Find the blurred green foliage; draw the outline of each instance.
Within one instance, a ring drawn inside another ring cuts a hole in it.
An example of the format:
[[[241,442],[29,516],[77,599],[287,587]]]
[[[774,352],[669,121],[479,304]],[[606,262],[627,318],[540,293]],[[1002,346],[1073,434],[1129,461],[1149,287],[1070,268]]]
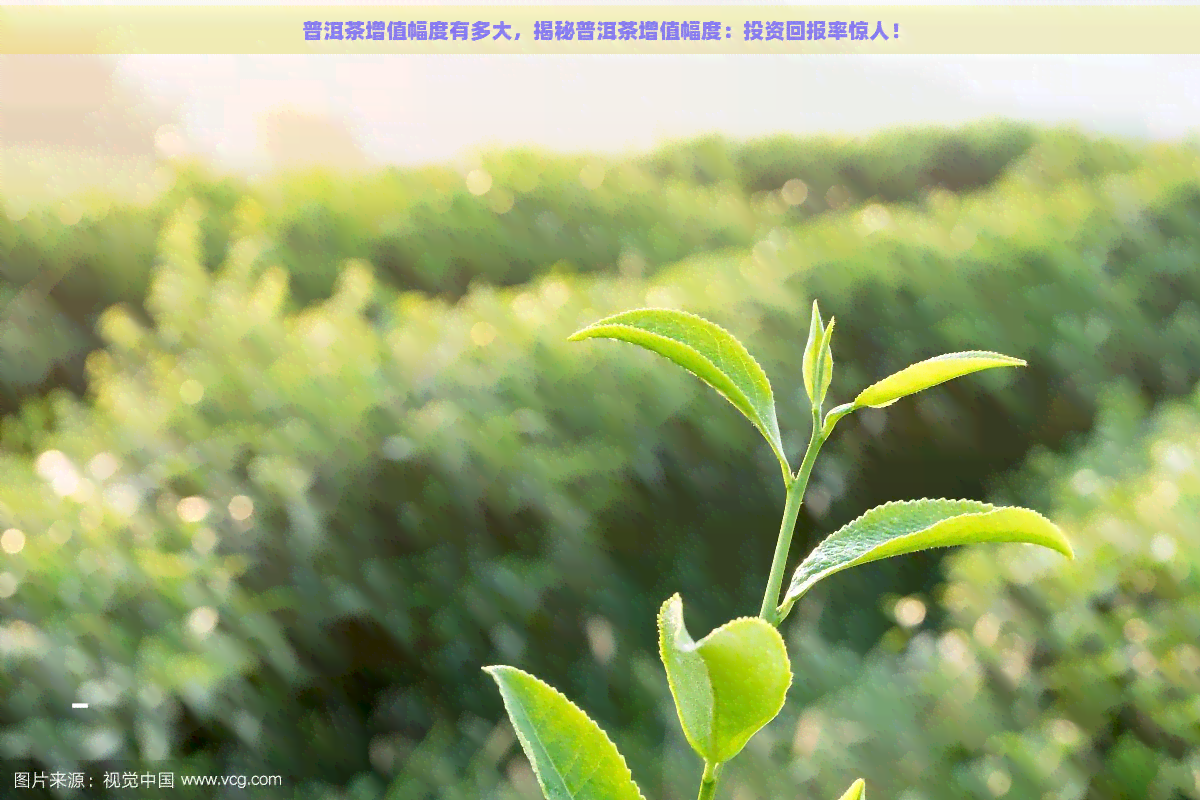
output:
[[[234,184],[180,185],[157,223],[130,214],[130,247],[112,239],[108,311],[63,312],[52,289],[30,337],[60,314],[104,345],[87,356],[87,396],[58,392],[26,399],[0,427],[0,547],[0,754],[64,770],[87,759],[188,759],[195,769],[284,773],[305,797],[419,798],[526,797],[531,785],[482,664],[517,663],[569,694],[611,733],[650,799],[681,797],[695,779],[655,655],[654,612],[667,595],[682,592],[696,636],[758,606],[783,497],[776,463],[753,429],[709,389],[644,352],[564,341],[568,334],[608,313],[643,305],[685,308],[733,330],[773,377],[786,450],[795,459],[809,434],[799,365],[813,296],[838,320],[838,371],[829,398],[838,403],[887,373],[936,353],[983,347],[1027,358],[1027,371],[971,377],[843,422],[817,468],[795,540],[796,561],[822,536],[876,503],[917,496],[983,497],[989,487],[1026,506],[1078,515],[1051,480],[1004,478],[1034,451],[1065,451],[1094,424],[1097,397],[1118,379],[1147,404],[1185,394],[1200,377],[1200,162],[1185,146],[1124,146],[1053,130],[1039,133],[988,184],[969,194],[927,188],[903,203],[864,199],[806,220],[775,213],[742,229],[708,206],[716,190],[755,209],[750,189],[675,173],[652,180],[648,166],[613,167],[614,187],[633,196],[631,221],[619,196],[596,195],[577,217],[609,211],[633,239],[669,219],[709,219],[715,227],[655,251],[676,262],[640,272],[599,261],[587,277],[555,266],[580,240],[557,235],[532,248],[527,272],[489,271],[521,248],[491,216],[474,224],[435,216],[411,229],[436,254],[477,253],[478,280],[452,291],[417,291],[369,250],[313,255],[286,234],[302,208],[339,208],[348,230],[371,230],[410,178],[378,177],[382,201],[334,180],[246,196]],[[789,731],[762,737],[760,779],[793,797],[798,783],[831,798],[860,772],[885,797],[977,796],[1004,755],[985,743],[1021,726],[1036,686],[1063,686],[1062,713],[1092,737],[1113,707],[1090,707],[1026,653],[1027,682],[947,726],[912,698],[952,691],[941,677],[900,690],[895,666],[873,667],[855,653],[897,644],[880,597],[932,593],[938,582],[938,554],[871,564],[818,587],[799,605],[792,632],[796,679],[789,708],[821,707],[870,688],[872,747],[929,748],[907,768],[896,751],[864,756],[848,739],[796,733],[802,764],[781,767]],[[1117,788],[1163,755],[1124,729],[1091,774]],[[991,612],[985,593],[999,584],[981,572],[968,578],[971,604],[929,605],[925,626],[947,636]],[[1195,746],[1187,719],[1162,711],[1163,695],[1117,683],[1111,696]],[[1075,583],[1051,596],[1082,607],[1111,584],[1055,560],[1051,572]],[[565,163],[543,202],[565,216],[585,162]],[[517,182],[521,153],[484,165],[495,187]],[[719,226],[743,231],[754,245],[702,253]],[[1049,663],[1093,664],[1067,637]],[[1037,641],[1039,618],[1012,618],[1023,643]],[[32,249],[35,216],[4,234]],[[461,203],[486,203],[458,178],[449,191]],[[989,547],[971,569],[1006,569]],[[1031,796],[1014,761],[1010,796]],[[48,352],[36,337],[17,341],[25,354]],[[69,708],[80,695],[94,704],[85,718]],[[918,152],[953,153],[952,137]],[[47,232],[69,254],[78,241]],[[1135,563],[1119,553],[1103,569]],[[998,633],[996,654],[1014,645]],[[681,204],[656,205],[674,190]]]
[[[456,299],[474,282],[510,286],[551,270],[644,275],[695,252],[752,244],[773,226],[873,198],[911,202],[928,186],[968,189],[986,185],[1037,139],[1032,129],[1006,122],[964,128],[879,136],[860,143],[781,137],[741,144],[714,138],[676,144],[645,158],[560,157],[519,150],[485,155],[475,169],[432,167],[349,177],[318,170],[255,184],[213,175],[200,164],[180,165],[171,188],[148,208],[94,201],[77,221],[43,209],[14,222],[0,215],[0,296],[37,278],[47,282],[46,291],[13,303],[9,314],[46,316],[47,324],[28,327],[18,343],[0,342],[0,413],[13,410],[22,398],[66,386],[82,392],[84,355],[99,343],[93,331],[98,314],[116,301],[140,305],[149,283],[159,229],[189,199],[203,202],[203,263],[216,270],[236,232],[233,210],[243,198],[253,198],[272,243],[270,257],[290,273],[293,296],[301,304],[330,295],[344,258],[369,259],[384,284]],[[696,165],[722,163],[719,179]],[[1083,136],[1066,133],[1071,143],[1090,148]]]
[[[733,183],[749,194],[779,191],[789,180],[800,179],[811,201],[795,206],[795,213],[801,216],[837,205],[838,194],[827,196],[832,187],[843,187],[852,198],[874,198],[888,203],[912,201],[931,185],[962,192],[986,185],[1037,142],[1055,138],[1069,147],[1084,144],[1087,138],[1068,131],[1045,132],[1012,122],[998,121],[955,128],[916,128],[878,134],[866,140],[831,136],[797,137],[781,135],[739,144],[717,135],[664,147],[640,160],[653,174],[663,178],[674,177],[703,185]]]

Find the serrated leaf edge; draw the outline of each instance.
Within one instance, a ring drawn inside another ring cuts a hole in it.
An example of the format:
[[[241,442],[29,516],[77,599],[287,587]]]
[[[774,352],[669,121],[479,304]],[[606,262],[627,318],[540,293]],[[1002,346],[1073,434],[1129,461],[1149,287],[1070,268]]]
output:
[[[738,625],[744,625],[748,623],[757,626],[760,622],[773,636],[783,652],[787,677],[787,683],[781,695],[779,703],[774,707],[770,719],[757,729],[755,733],[777,716],[786,703],[787,694],[794,680],[794,674],[791,669],[790,658],[787,652],[786,642],[775,627],[761,618],[754,616],[742,616],[729,621],[716,628],[696,643],[697,649],[711,637],[720,632]],[[718,706],[714,689],[714,701],[712,726],[714,730],[718,727]]]
[[[690,642],[684,644],[683,649],[690,653],[697,651],[699,644],[688,630],[682,610],[683,601],[680,593],[676,592],[664,602],[660,607],[657,618],[660,630],[659,645],[659,655],[664,667],[673,701],[676,705],[677,715],[686,738],[695,750],[712,751],[712,741],[703,743],[703,748],[691,741],[691,733],[684,724],[682,709],[678,707],[678,699],[679,695],[676,688],[676,683],[671,670],[667,668],[666,639],[663,622],[668,607],[677,600],[681,607],[680,618],[680,625],[682,632]],[[705,677],[710,695],[714,695],[713,700],[713,713],[715,717],[715,695],[712,689],[711,681],[706,668]],[[710,738],[712,725],[710,723]]]
[[[961,517],[984,515],[997,510],[1014,509],[1033,514],[1056,528],[1058,527],[1052,520],[1035,510],[1019,506],[998,506],[987,502],[960,498],[956,499],[941,497],[891,501],[875,506],[831,533],[822,539],[796,568],[780,608],[789,610],[802,594],[789,598],[795,585],[795,576],[806,561],[824,542],[868,517],[889,508],[897,506],[907,506],[931,502],[965,502],[974,503],[987,507],[979,511],[963,512],[939,521],[899,538],[907,538],[944,522]],[[832,572],[823,572],[813,576],[809,588]],[[1073,549],[1063,536],[1069,552],[1062,554],[1074,560]],[[835,571],[843,571],[859,564],[850,564]],[[928,548],[939,550],[940,546]]]
[[[1029,365],[1026,360],[993,351],[977,350],[951,352],[914,362],[873,382],[858,393],[853,402],[855,409],[862,408],[884,408],[915,392],[895,398],[883,403],[868,403],[862,402],[863,395],[880,384],[918,365],[963,357],[994,357],[1006,360],[1009,363],[984,366],[959,375],[948,378],[924,388],[928,389],[973,373],[1000,367],[1025,367]]]
[[[688,311],[658,307],[645,307],[632,309],[613,314],[584,327],[568,337],[567,341],[575,342],[591,337],[583,336],[588,330],[604,327],[625,327],[653,336],[657,335],[626,324],[610,322],[615,318],[637,312],[665,312],[683,316],[717,328],[736,342],[749,360],[761,374],[767,386],[768,399],[774,412],[775,401],[773,387],[765,370],[745,345],[733,333],[717,323]],[[774,413],[771,420],[748,419],[766,439],[786,469],[790,470],[783,452],[782,439]],[[732,402],[725,392],[683,365],[676,364]],[[724,374],[713,362],[690,346],[684,345],[715,370]],[[753,409],[753,405],[743,391],[737,389],[747,407]],[[684,344],[667,337],[657,337],[678,344]],[[753,415],[759,416],[756,410]]]
[[[767,384],[769,398],[774,402],[773,388],[768,375],[761,365],[745,345],[732,332],[713,321],[694,313],[677,309],[658,307],[644,307],[631,309],[610,315],[585,327],[568,337],[568,341],[578,341],[582,339],[581,335],[590,329],[609,326],[621,326],[623,323],[612,323],[611,320],[624,315],[637,312],[663,312],[680,315],[714,327],[727,335],[739,345],[749,360],[759,370]],[[693,348],[689,348],[712,366],[716,368],[714,364]]]
[[[549,689],[561,699],[581,712],[588,721],[592,723],[601,734],[606,742],[611,745],[619,760],[625,776],[632,785],[637,796],[641,800],[646,800],[641,792],[623,755],[604,729],[581,708],[555,687],[534,675],[522,669],[508,665],[491,665],[480,668],[496,680],[495,670],[504,669],[519,673],[533,680]],[[538,775],[540,784],[540,772],[537,764],[530,758],[530,765]],[[521,731],[514,725],[514,730],[521,739]],[[563,777],[559,774],[560,782]]]
[[[692,642],[687,652],[695,652],[709,639],[719,632],[736,624],[750,622],[763,622],[774,635],[781,647],[785,657],[788,680],[779,706],[775,711],[776,716],[786,702],[786,695],[795,679],[787,652],[786,642],[778,630],[760,617],[752,616],[743,616],[732,619],[712,630],[699,640],[695,640],[687,629],[686,621],[681,611],[680,618],[683,631]],[[668,605],[678,598],[681,607],[683,603],[681,595],[677,592],[669,598],[660,606],[659,619],[661,619]],[[709,684],[709,690],[714,696],[712,728],[716,728],[717,708],[714,691],[708,674],[706,664],[706,679]],[[665,670],[673,699],[677,696],[675,685],[669,670]],[[660,658],[666,665],[666,660],[662,638],[659,639]],[[709,741],[707,750],[713,747]]]

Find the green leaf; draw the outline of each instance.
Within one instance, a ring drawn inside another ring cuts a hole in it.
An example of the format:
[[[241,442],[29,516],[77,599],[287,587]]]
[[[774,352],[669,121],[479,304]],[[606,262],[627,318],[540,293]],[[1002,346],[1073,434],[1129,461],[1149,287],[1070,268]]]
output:
[[[814,381],[818,364],[818,358],[820,354],[824,327],[820,314],[817,301],[814,299],[809,332],[802,363],[802,374],[804,386],[808,396],[813,405],[817,405],[815,385]]]
[[[968,351],[947,354],[916,363],[875,383],[860,392],[854,402],[857,407],[884,407],[899,399],[955,378],[981,370],[998,367],[1025,366],[1025,361],[997,353],[984,351]]]
[[[831,319],[823,334],[821,346],[821,355],[819,371],[818,404],[823,403],[832,380],[833,370],[833,362],[831,350],[831,341],[836,321],[836,317]]]
[[[939,547],[988,542],[1023,542],[1049,547],[1073,559],[1072,547],[1057,526],[1036,512],[1019,507],[996,507],[986,503],[967,500],[922,500],[888,503],[870,510],[823,540],[797,568],[780,609],[785,615],[796,600],[823,578],[851,567],[893,556]]]
[[[659,614],[660,652],[685,736],[697,753],[709,763],[718,764],[733,758],[754,734],[779,713],[792,679],[788,655],[782,638],[774,627],[760,618],[739,618],[717,628],[699,642],[693,641],[684,624],[682,600],[677,593],[664,603]]]
[[[497,682],[507,711],[522,747],[534,770],[546,800],[644,800],[622,756],[601,728],[557,690],[528,673],[509,666],[491,666],[484,668]]]
[[[768,441],[786,471],[790,472],[780,438],[772,390],[766,374],[742,344],[731,334],[715,324],[690,313],[663,309],[640,309],[620,313],[601,320],[573,334],[568,340],[577,341],[589,338],[609,338],[633,343],[659,354],[690,371],[722,394],[749,419]]]
[[[850,788],[843,794],[840,800],[866,800],[865,785],[864,780],[860,778],[854,782]]]

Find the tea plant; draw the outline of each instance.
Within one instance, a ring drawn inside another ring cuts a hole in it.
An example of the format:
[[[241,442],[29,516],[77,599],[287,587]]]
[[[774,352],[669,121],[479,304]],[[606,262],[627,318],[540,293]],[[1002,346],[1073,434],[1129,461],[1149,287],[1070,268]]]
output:
[[[932,548],[983,542],[1020,542],[1041,545],[1073,557],[1070,545],[1057,526],[1032,510],[965,500],[928,499],[887,503],[871,510],[824,539],[797,568],[785,593],[780,596],[793,530],[815,459],[839,420],[861,408],[883,408],[908,395],[979,370],[1026,365],[1019,359],[987,351],[955,352],[916,363],[862,390],[853,401],[822,411],[833,373],[831,346],[834,318],[826,326],[814,301],[809,335],[802,360],[802,380],[811,404],[812,434],[800,467],[793,474],[782,445],[771,386],[763,370],[738,340],[715,324],[686,312],[657,309],[632,310],[608,317],[575,333],[570,339],[609,338],[633,343],[666,357],[708,383],[741,411],[768,441],[781,466],[786,493],[782,523],[759,616],[734,619],[695,642],[684,624],[683,600],[677,593],[663,604],[658,616],[660,654],[685,738],[703,761],[698,800],[713,799],[722,766],[742,750],[750,738],[781,711],[792,676],[787,650],[778,629],[796,602],[817,582],[837,572],[871,561]],[[548,800],[643,800],[623,757],[600,727],[563,695],[534,676],[510,666],[485,667],[497,683],[518,738]],[[840,800],[863,800],[866,783],[858,778]]]

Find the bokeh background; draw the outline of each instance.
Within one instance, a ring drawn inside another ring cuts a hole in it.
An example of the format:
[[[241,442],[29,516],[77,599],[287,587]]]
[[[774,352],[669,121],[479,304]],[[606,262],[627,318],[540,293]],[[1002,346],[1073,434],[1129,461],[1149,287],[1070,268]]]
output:
[[[797,675],[785,710],[730,767],[720,793],[731,800],[834,799],[859,775],[886,800],[1183,800],[1200,797],[1200,157],[1189,129],[1200,122],[1197,64],[1176,58],[917,59],[489,59],[4,57],[0,62],[0,750],[7,771],[100,770],[283,775],[283,788],[196,796],[382,800],[531,800],[541,796],[482,665],[510,662],[547,679],[594,716],[622,749],[648,800],[692,797],[700,767],[681,736],[656,652],[654,611],[681,591],[695,635],[759,607],[784,498],[775,460],[756,432],[719,396],[679,369],[629,346],[566,343],[568,334],[606,314],[645,304],[686,309],[719,322],[745,341],[773,379],[788,456],[796,462],[809,435],[799,368],[813,298],[837,318],[835,403],[907,363],[948,351],[988,348],[1028,359],[1028,369],[975,375],[842,422],[818,463],[793,544],[792,565],[823,537],[878,502],[926,496],[976,498],[1037,508],[1069,533],[1077,560],[1017,544],[942,551],[869,564],[819,584],[783,627]],[[17,792],[6,774],[0,796],[163,797],[166,790]]]

